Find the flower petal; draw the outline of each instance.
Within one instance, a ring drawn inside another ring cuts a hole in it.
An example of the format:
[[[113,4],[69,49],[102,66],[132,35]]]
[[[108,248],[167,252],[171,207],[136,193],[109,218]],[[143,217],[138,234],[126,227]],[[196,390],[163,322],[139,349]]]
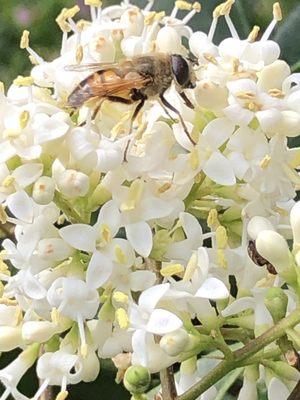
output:
[[[84,251],[91,252],[95,249],[95,245],[97,234],[94,228],[88,225],[84,224],[73,224],[75,225],[70,225],[60,229],[59,233],[62,238],[70,245],[74,248],[80,250]]]
[[[196,293],[195,296],[204,298],[217,300],[221,299],[225,299],[229,297],[229,292],[227,288],[223,282],[216,278],[212,277],[207,279],[206,279]]]
[[[203,168],[203,172],[211,179],[215,182],[222,185],[231,186],[235,184],[236,180],[232,166],[229,160],[219,152],[214,152],[209,159],[205,164]]]
[[[112,272],[113,268],[112,261],[101,253],[97,251],[95,251],[91,259],[87,270],[86,277],[86,281],[89,286],[96,289],[102,286],[109,278]]]
[[[155,309],[152,313],[148,322],[147,327],[147,331],[155,334],[162,335],[167,333],[172,332],[182,327],[183,323],[176,315],[166,310],[162,309]]]
[[[153,241],[152,232],[150,226],[146,222],[142,221],[143,222],[138,222],[133,224],[129,224],[125,226],[126,234],[128,240],[137,253],[144,257],[148,257],[151,251],[153,245]]]

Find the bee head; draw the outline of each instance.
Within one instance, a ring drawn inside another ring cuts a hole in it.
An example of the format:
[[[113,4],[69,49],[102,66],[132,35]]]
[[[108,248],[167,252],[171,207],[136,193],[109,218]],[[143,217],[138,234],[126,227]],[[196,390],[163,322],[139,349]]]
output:
[[[171,54],[171,65],[174,78],[176,82],[180,87],[185,89],[187,88],[191,88],[191,89],[195,88],[194,75],[191,64],[190,63],[186,58],[182,56],[177,54],[173,54],[172,56]]]

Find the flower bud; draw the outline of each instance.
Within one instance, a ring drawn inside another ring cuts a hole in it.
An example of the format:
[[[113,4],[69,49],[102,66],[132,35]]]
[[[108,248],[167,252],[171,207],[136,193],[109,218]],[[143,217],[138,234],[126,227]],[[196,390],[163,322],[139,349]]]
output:
[[[176,30],[172,27],[168,26],[166,26],[161,29],[160,30],[157,35],[156,42],[157,50],[160,52],[171,53],[176,54],[180,53],[181,45],[181,39],[179,35]]]
[[[281,90],[282,88],[283,81],[289,76],[291,71],[289,65],[285,61],[281,60],[277,60],[271,64],[264,67],[258,74],[259,78],[257,84],[259,88],[266,92],[272,89],[277,89]]]
[[[132,36],[140,36],[142,33],[144,26],[144,17],[140,9],[138,8],[129,8],[129,9],[125,11],[122,15],[120,19],[120,25],[124,24],[127,28],[123,30],[125,39],[126,38]]]
[[[201,107],[212,110],[219,110],[227,106],[228,92],[227,88],[214,83],[209,80],[201,80],[197,85],[195,91],[195,97],[197,104]]]
[[[38,254],[43,260],[52,261],[58,261],[66,259],[72,255],[73,251],[73,250],[63,239],[57,238],[51,238],[47,239],[43,239],[39,241],[38,248]]]
[[[52,178],[45,176],[41,176],[35,183],[33,187],[32,196],[36,203],[40,204],[41,205],[46,205],[50,203],[53,199],[55,190],[55,186],[54,182]]]
[[[81,172],[74,170],[64,170],[60,175],[57,180],[57,185],[60,192],[70,198],[73,198],[85,196],[87,194],[89,187],[89,179],[87,175]]]
[[[48,341],[53,335],[56,331],[57,330],[56,325],[48,321],[28,321],[23,324],[22,331],[22,336],[25,341],[34,343],[34,342],[38,343],[42,343]]]
[[[90,53],[94,59],[98,62],[108,62],[108,63],[113,61],[115,57],[115,48],[113,42],[102,35],[98,35],[97,37],[93,38],[90,42],[89,47]]]
[[[84,382],[91,382],[95,380],[99,374],[100,370],[100,364],[99,359],[95,353],[94,351],[89,351],[87,355],[82,361],[83,365],[83,369],[82,373],[81,378]]]
[[[259,254],[273,265],[278,273],[284,273],[288,272],[291,268],[291,261],[290,252],[286,241],[281,235],[274,231],[270,230],[262,230],[258,235],[256,241],[256,248]]]
[[[272,316],[274,322],[276,323],[285,317],[287,308],[288,301],[288,297],[282,289],[278,287],[274,287],[269,289],[266,296],[264,301],[265,305]]]
[[[21,332],[21,327],[1,326],[0,327],[0,352],[5,352],[10,351],[20,346],[23,342]]]
[[[139,365],[140,366],[132,366],[127,369],[124,376],[124,385],[125,387],[130,393],[135,394],[141,394],[145,392],[149,386],[151,381],[151,377],[150,373],[148,369],[144,367]]]
[[[248,221],[247,230],[248,234],[251,239],[256,240],[257,237],[260,232],[264,230],[268,230],[275,231],[274,227],[271,222],[267,219],[263,217],[259,216],[254,216],[256,217],[251,218],[249,222]]]
[[[186,347],[189,341],[189,336],[187,332],[183,329],[180,329],[176,331],[171,333],[165,334],[161,339],[159,344],[163,351],[170,356],[176,356],[180,354]]]
[[[300,378],[300,372],[295,368],[282,361],[271,361],[267,360],[265,361],[264,362],[264,366],[271,369],[275,374],[281,378],[293,381],[298,381]]]

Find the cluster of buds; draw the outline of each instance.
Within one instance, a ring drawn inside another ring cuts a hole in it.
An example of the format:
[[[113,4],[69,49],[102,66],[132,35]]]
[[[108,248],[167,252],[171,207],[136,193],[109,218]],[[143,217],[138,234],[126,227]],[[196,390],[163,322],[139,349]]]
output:
[[[1,398],[27,399],[16,386],[34,363],[41,384],[33,399],[38,399],[49,386],[60,386],[58,400],[66,399],[68,385],[96,380],[102,359],[114,359],[119,378],[136,399],[141,399],[151,380],[151,375],[177,363],[182,363],[176,384],[178,394],[185,392],[203,376],[203,360],[196,357],[203,351],[218,349],[228,356],[227,340],[244,341],[259,335],[295,310],[300,297],[300,205],[294,201],[299,184],[300,148],[289,149],[287,138],[300,134],[300,74],[292,74],[287,62],[280,60],[279,45],[270,39],[273,29],[282,18],[279,2],[274,4],[272,22],[261,36],[256,25],[245,40],[241,39],[229,15],[235,0],[228,0],[215,8],[209,33],[193,32],[187,23],[202,9],[198,2],[177,1],[170,15],[152,10],[153,0],[142,9],[124,0],[121,4],[103,8],[100,0],[85,0],[91,11],[91,21],[77,20],[78,6],[63,9],[56,21],[63,33],[59,58],[47,62],[30,47],[29,32],[24,30],[20,48],[26,49],[33,64],[30,76],[19,76],[7,90],[0,93],[0,219],[3,227],[14,225],[14,235],[3,240],[0,265],[0,352],[23,349],[16,359],[0,371],[0,380],[5,388]],[[130,130],[130,120],[135,107],[105,100],[96,114],[93,102],[72,110],[68,105],[68,96],[89,73],[84,64],[115,63],[148,52],[175,54],[194,58],[195,88],[186,90],[193,108],[188,107],[172,84],[165,95],[178,113],[167,112],[155,98],[149,99]],[[239,400],[257,399],[257,378],[266,385],[270,400],[286,399],[300,377],[297,368],[275,352],[275,357],[246,367]],[[214,34],[219,20],[225,18],[231,35],[217,46],[214,42]],[[300,348],[300,331],[295,327],[287,332],[287,339],[295,356]],[[205,399],[217,397],[217,388],[212,386],[205,393]],[[73,71],[66,67],[75,64],[80,67]],[[220,360],[213,360],[208,368],[213,368]]]

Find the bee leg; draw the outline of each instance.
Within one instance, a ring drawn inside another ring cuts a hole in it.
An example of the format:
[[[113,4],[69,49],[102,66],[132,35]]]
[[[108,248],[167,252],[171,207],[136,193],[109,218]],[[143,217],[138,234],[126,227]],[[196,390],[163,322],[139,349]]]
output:
[[[179,94],[183,100],[185,105],[190,108],[193,109],[195,109],[195,107],[187,96],[185,92],[180,92]]]
[[[160,99],[165,107],[172,111],[178,116],[182,126],[188,138],[193,145],[197,144],[196,143],[193,139],[188,131],[188,130],[182,117],[179,111],[166,100],[163,94],[161,94],[160,97]]]
[[[139,113],[143,107],[147,98],[146,96],[142,95],[141,96],[140,101],[136,107],[133,114],[131,118],[129,135],[131,133],[133,127],[133,124]],[[129,139],[126,146],[124,153],[124,159],[123,157],[124,162],[127,162],[127,156],[131,141],[133,140]]]

